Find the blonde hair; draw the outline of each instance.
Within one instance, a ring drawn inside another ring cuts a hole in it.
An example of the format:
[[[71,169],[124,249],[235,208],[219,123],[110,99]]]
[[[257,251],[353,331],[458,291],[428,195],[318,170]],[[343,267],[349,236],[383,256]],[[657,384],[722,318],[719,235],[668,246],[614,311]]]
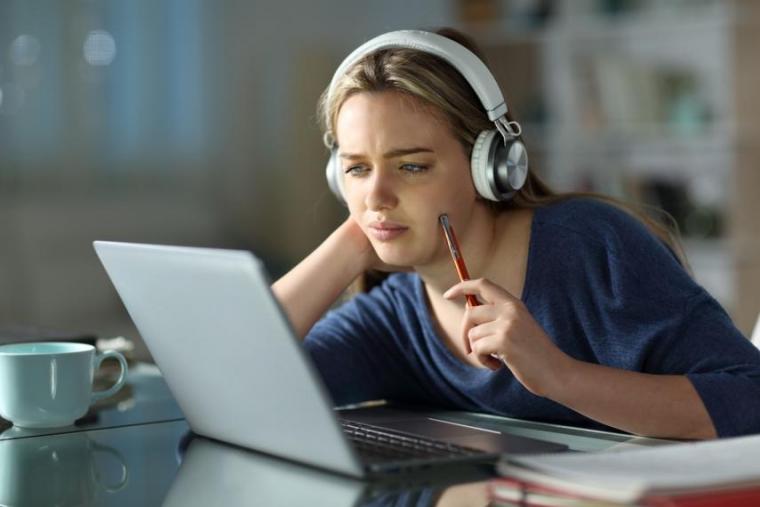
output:
[[[409,96],[445,118],[453,134],[469,156],[479,132],[494,128],[475,92],[460,72],[440,57],[414,49],[394,48],[377,51],[367,55],[347,70],[337,83],[330,98],[326,89],[321,96],[318,105],[318,116],[325,144],[330,150],[336,146],[335,129],[341,106],[352,95],[364,92],[394,91]],[[507,202],[489,202],[495,210],[526,208],[536,208],[573,198],[586,197],[604,201],[630,214],[645,224],[649,230],[672,250],[685,268],[689,267],[679,240],[677,225],[669,214],[655,207],[629,203],[605,195],[588,192],[570,192],[556,193],[540,179],[533,164],[524,186]],[[480,50],[467,36],[452,28],[444,28],[435,31],[465,46],[487,64]],[[514,120],[508,112],[507,120]]]

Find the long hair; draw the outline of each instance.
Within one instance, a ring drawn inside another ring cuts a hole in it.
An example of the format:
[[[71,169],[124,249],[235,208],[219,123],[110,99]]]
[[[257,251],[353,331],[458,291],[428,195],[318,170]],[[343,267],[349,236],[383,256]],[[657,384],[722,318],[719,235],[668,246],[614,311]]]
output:
[[[325,145],[331,149],[336,143],[335,129],[340,108],[347,99],[356,93],[390,91],[400,92],[432,107],[446,118],[453,133],[468,155],[471,151],[479,132],[494,129],[493,125],[474,90],[458,70],[440,57],[414,49],[394,48],[377,51],[367,55],[353,65],[338,81],[331,97],[324,91],[318,103],[318,115]],[[581,197],[597,199],[621,209],[642,222],[657,237],[673,251],[683,266],[688,269],[687,260],[679,240],[677,225],[671,216],[664,211],[651,206],[629,203],[605,195],[589,192],[554,192],[540,177],[532,164],[524,185],[511,200],[504,202],[487,201],[494,210],[537,208],[570,199]],[[451,28],[442,28],[435,32],[466,47],[487,64],[480,49],[469,37]],[[354,291],[366,291],[387,277],[387,273],[371,271],[364,274],[353,286]],[[507,119],[512,122],[513,118],[508,112]]]

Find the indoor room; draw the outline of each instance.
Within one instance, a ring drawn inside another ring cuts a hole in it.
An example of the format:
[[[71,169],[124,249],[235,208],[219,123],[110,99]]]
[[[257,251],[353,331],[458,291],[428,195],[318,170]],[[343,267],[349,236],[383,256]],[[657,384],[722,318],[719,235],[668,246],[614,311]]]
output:
[[[558,395],[512,362],[520,354],[484,349],[466,366],[472,374],[508,374],[526,410],[499,409],[451,386],[446,376],[419,388],[445,421],[524,439],[509,444],[532,452],[599,451],[632,447],[659,449],[672,441],[740,437],[760,432],[760,413],[741,422],[739,406],[760,391],[760,375],[740,368],[760,367],[760,160],[760,68],[756,56],[760,3],[749,0],[423,0],[284,2],[252,0],[0,0],[0,345],[27,346],[42,342],[86,346],[89,378],[96,395],[75,420],[22,427],[0,409],[0,466],[19,473],[0,480],[0,504],[53,505],[190,505],[226,494],[215,475],[217,466],[232,466],[228,481],[243,492],[235,501],[264,499],[271,504],[364,505],[398,492],[375,494],[345,478],[363,476],[349,465],[334,466],[328,429],[320,445],[285,456],[336,473],[341,480],[270,463],[279,452],[271,419],[261,440],[219,436],[212,414],[223,414],[225,399],[246,405],[223,385],[238,385],[248,370],[261,389],[286,369],[305,382],[318,372],[324,382],[292,397],[273,389],[269,403],[224,420],[260,414],[277,401],[292,410],[317,398],[352,407],[395,397],[379,388],[351,391],[366,376],[369,385],[397,369],[356,371],[357,378],[334,373],[344,363],[326,357],[348,345],[316,337],[305,355],[288,340],[267,345],[271,329],[304,339],[311,330],[340,333],[378,320],[377,336],[387,332],[385,314],[339,322],[341,305],[352,302],[355,275],[341,285],[323,282],[330,268],[340,272],[341,247],[324,247],[374,197],[386,200],[372,211],[391,217],[413,176],[382,176],[378,165],[335,169],[341,185],[331,189],[324,169],[349,159],[335,137],[386,140],[372,125],[422,112],[433,100],[400,115],[376,113],[388,85],[363,95],[366,108],[348,92],[343,103],[370,111],[362,128],[341,126],[337,108],[327,133],[317,103],[331,98],[337,68],[358,46],[389,31],[454,29],[475,42],[508,107],[505,122],[496,126],[492,155],[515,140],[530,156],[521,180],[539,178],[554,195],[604,195],[636,223],[658,222],[670,239],[651,244],[625,231],[602,239],[592,228],[606,212],[567,211],[551,262],[539,269],[538,223],[555,223],[547,217],[526,222],[523,280],[475,288],[492,273],[471,240],[481,229],[450,212],[456,236],[441,221],[435,254],[443,253],[449,282],[460,284],[457,310],[433,282],[435,269],[394,260],[393,235],[415,230],[396,224],[368,238],[377,261],[386,289],[395,277],[414,280],[420,307],[394,302],[399,322],[427,307],[430,332],[445,336],[447,361],[472,357],[474,321],[495,301],[515,304],[525,336],[537,328],[542,372],[582,360],[621,368],[615,372],[589,371],[588,383],[611,388],[593,404]],[[419,493],[418,505],[445,505],[452,484],[468,481],[450,496],[466,505],[508,505],[515,494],[536,495],[527,485],[554,475],[556,490],[626,504],[653,495],[749,481],[760,499],[760,469],[744,464],[740,448],[760,450],[759,440],[736,445],[723,477],[702,474],[694,485],[663,473],[660,484],[633,461],[645,490],[582,487],[587,477],[559,475],[586,465],[501,458],[495,472],[460,476]],[[94,250],[95,241],[242,251],[237,279],[224,270],[184,271]],[[15,385],[37,383],[34,370],[0,347],[0,403],[25,404]],[[536,218],[548,200],[520,200],[526,188],[520,181],[501,210]],[[657,412],[661,406],[706,423],[677,426],[675,417],[650,418],[628,426],[626,414]],[[600,307],[619,323],[593,338],[584,316]],[[612,386],[631,381],[632,402],[611,416]],[[667,328],[628,350],[625,333],[640,339],[646,314]],[[592,245],[606,243],[611,266],[592,272]],[[587,334],[588,344],[564,347],[557,336],[563,328]],[[279,497],[266,484],[302,484],[307,496]],[[62,481],[36,492],[24,466]],[[40,363],[46,392],[56,399],[54,362]],[[43,444],[58,448],[68,472],[51,457],[29,464]],[[237,445],[233,454],[191,439],[197,433]],[[672,378],[672,387],[621,376],[624,372]],[[691,375],[742,376],[718,387]],[[485,211],[488,199],[468,176],[466,187]],[[295,354],[281,363],[247,357],[270,350],[272,356]],[[350,358],[380,362],[369,345]],[[309,276],[304,266],[321,251],[323,263]],[[223,290],[209,281],[213,274],[231,277]],[[481,87],[468,89],[490,115]],[[618,300],[621,280],[638,290]],[[422,354],[430,344],[398,349],[404,354]],[[711,335],[729,334],[733,342],[708,344]],[[517,244],[504,239],[503,257],[508,260]],[[262,450],[268,457],[252,459],[241,448]],[[457,69],[468,83],[486,78]],[[252,349],[237,347],[250,330]],[[581,367],[565,383],[580,385]],[[194,486],[191,473],[212,479]],[[398,397],[416,403],[420,398],[404,391]],[[192,399],[217,397],[205,408]],[[133,429],[154,424],[149,437]],[[586,235],[581,251],[570,238]],[[432,203],[419,196],[410,209]],[[97,369],[109,349],[116,355]],[[139,463],[155,461],[151,474]],[[686,464],[694,456],[671,455]],[[716,412],[738,411],[718,420]],[[92,468],[96,476],[72,472]]]

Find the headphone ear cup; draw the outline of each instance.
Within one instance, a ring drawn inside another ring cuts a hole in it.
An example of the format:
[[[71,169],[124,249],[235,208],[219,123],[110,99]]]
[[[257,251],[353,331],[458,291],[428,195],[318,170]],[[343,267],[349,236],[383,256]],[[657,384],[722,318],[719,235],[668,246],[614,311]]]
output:
[[[515,192],[521,189],[526,182],[529,166],[527,149],[520,139],[515,139],[507,144],[505,156],[506,156],[504,167],[509,168],[503,179],[511,190]]]
[[[494,192],[489,181],[489,173],[493,175],[493,169],[489,161],[489,157],[497,132],[496,130],[486,130],[479,133],[472,150],[470,163],[472,180],[478,195],[488,200],[497,201],[501,200]]]
[[[524,144],[518,139],[513,139],[503,142],[503,136],[496,130],[488,130],[480,133],[473,147],[471,158],[471,172],[474,185],[479,195],[486,199],[494,201],[509,201],[526,182],[528,167],[528,156]]]
[[[332,149],[326,167],[326,177],[329,188],[343,206],[347,205],[344,197],[342,176],[340,173],[340,164],[338,158],[336,149]]]

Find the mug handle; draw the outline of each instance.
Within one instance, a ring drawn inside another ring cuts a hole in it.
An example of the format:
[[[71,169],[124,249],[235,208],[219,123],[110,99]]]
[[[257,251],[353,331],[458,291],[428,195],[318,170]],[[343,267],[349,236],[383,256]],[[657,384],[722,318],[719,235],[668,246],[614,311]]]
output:
[[[126,380],[127,369],[127,364],[126,360],[122,354],[116,351],[107,351],[101,354],[97,354],[95,358],[94,371],[97,371],[104,360],[108,358],[114,358],[118,360],[120,364],[121,370],[120,376],[113,386],[106,390],[93,392],[91,396],[91,404],[101,399],[111,396],[120,390],[123,386]]]
[[[94,464],[91,466],[90,471],[93,478],[107,493],[114,493],[122,490],[127,485],[129,477],[128,468],[122,455],[116,449],[93,442],[93,446],[92,453],[100,452],[112,457],[118,464],[121,469],[121,478],[114,484],[107,484],[102,481],[102,475]]]

